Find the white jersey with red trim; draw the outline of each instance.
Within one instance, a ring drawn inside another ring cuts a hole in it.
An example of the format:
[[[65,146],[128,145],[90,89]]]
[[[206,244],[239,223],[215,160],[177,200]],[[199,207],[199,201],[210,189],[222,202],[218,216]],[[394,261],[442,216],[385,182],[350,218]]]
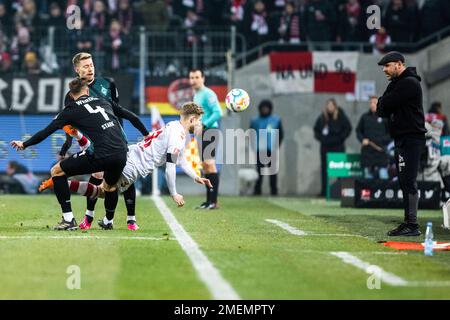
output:
[[[125,188],[129,184],[135,182],[139,176],[144,177],[151,173],[155,167],[163,166],[166,162],[168,152],[174,154],[179,153],[178,157],[182,157],[186,142],[186,132],[180,121],[171,121],[161,129],[153,132],[144,140],[134,145],[129,146],[129,150],[127,156],[127,163],[123,171],[121,181],[119,181],[119,187]]]

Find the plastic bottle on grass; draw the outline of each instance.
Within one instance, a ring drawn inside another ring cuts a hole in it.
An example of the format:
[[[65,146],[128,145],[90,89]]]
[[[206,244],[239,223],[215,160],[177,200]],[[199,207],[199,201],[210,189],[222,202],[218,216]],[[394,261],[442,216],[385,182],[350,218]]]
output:
[[[428,222],[427,225],[425,237],[424,250],[425,257],[426,256],[432,256],[433,254],[433,239],[432,222]]]

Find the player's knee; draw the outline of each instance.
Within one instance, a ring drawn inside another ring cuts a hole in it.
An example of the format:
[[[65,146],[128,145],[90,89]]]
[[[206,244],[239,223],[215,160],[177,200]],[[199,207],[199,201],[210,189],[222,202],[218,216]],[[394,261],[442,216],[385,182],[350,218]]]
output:
[[[104,173],[102,172],[96,172],[98,173],[93,173],[92,175],[93,177],[101,180],[103,179]]]
[[[56,176],[60,176],[64,175],[64,173],[61,168],[58,162],[57,164],[52,167],[51,170],[51,175],[52,177]]]

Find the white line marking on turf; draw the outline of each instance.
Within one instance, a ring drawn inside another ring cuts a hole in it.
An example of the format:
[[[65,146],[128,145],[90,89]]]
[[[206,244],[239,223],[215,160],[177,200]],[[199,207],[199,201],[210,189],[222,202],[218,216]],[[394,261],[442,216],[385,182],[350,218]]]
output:
[[[306,234],[305,232],[289,225],[289,224],[283,222],[278,220],[270,219],[266,219],[267,222],[274,224],[280,227],[285,230],[294,235],[301,236],[305,236]]]
[[[175,239],[167,238],[148,237],[140,236],[136,237],[136,236],[125,237],[125,236],[72,236],[61,236],[39,235],[24,235],[22,236],[0,236],[0,240],[11,240],[18,239],[16,240],[27,239],[84,239],[91,239],[95,240],[99,239],[122,240],[149,240],[153,241],[168,240],[173,240]]]
[[[367,273],[372,274],[369,270],[375,266],[367,262],[361,260],[355,256],[347,252],[330,252],[330,254],[335,256],[341,259],[344,263],[352,265],[359,269],[360,269]],[[388,272],[377,266],[378,271],[378,275],[380,278],[380,280],[392,286],[407,286],[409,282],[400,277]]]
[[[358,237],[365,238],[364,236],[353,234],[326,234],[314,233],[306,232],[302,230],[296,228],[284,222],[278,220],[272,219],[266,219],[265,221],[276,225],[294,235],[301,236],[313,236],[334,237]]]
[[[228,282],[222,277],[220,273],[207,258],[205,254],[201,251],[198,245],[190,236],[181,225],[162,199],[161,197],[157,196],[152,198],[157,207],[183,249],[191,261],[200,278],[210,291],[214,299],[219,300],[238,300],[240,297]]]

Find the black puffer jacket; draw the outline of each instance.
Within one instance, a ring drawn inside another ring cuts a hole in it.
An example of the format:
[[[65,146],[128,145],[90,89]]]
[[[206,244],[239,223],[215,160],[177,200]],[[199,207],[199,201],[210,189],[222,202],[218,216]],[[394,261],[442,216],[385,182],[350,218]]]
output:
[[[377,109],[377,113],[380,117],[389,118],[389,125],[391,136],[395,139],[409,137],[413,137],[421,139],[425,139],[425,120],[424,116],[422,91],[420,83],[421,79],[417,74],[415,68],[409,67],[398,77],[394,78],[388,86],[385,92],[378,102]]]

